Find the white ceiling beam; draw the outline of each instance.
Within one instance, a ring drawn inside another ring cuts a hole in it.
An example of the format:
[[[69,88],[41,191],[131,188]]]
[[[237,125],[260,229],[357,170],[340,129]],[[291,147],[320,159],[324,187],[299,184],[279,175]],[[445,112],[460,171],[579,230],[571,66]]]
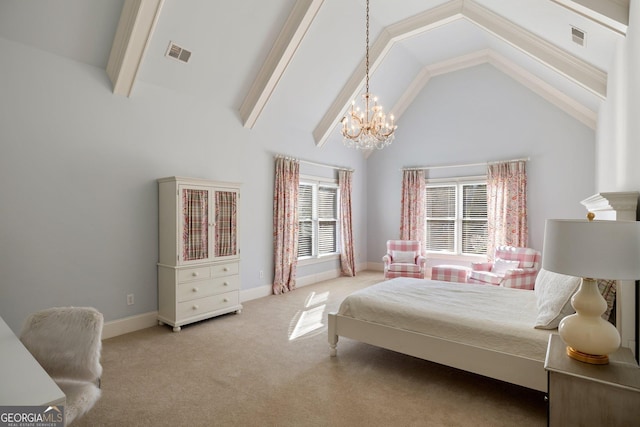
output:
[[[253,128],[259,116],[272,94],[312,23],[324,0],[298,0],[294,6],[283,28],[269,53],[240,108],[240,116],[244,127]]]
[[[465,18],[528,55],[602,98],[606,97],[607,74],[601,70],[574,56],[471,0],[454,0],[388,27],[383,31],[372,47],[373,59],[372,73],[386,54],[397,41],[443,25],[461,17]],[[359,93],[364,83],[364,59],[343,88],[314,130],[313,136],[317,146],[323,145],[350,104],[351,100]]]
[[[463,14],[466,18],[528,55],[572,80],[587,90],[602,98],[606,98],[607,84],[607,74],[594,66],[513,23],[506,19],[472,1],[466,1]]]
[[[626,35],[629,21],[629,0],[550,0],[572,11],[604,26],[622,35]]]
[[[116,32],[106,69],[107,74],[112,83],[114,94],[130,96],[147,48],[150,43],[164,0],[125,0]]]
[[[536,76],[524,68],[518,65],[494,51],[491,51],[489,57],[489,63],[538,95],[595,131],[597,124],[597,112],[590,109],[580,102]]]

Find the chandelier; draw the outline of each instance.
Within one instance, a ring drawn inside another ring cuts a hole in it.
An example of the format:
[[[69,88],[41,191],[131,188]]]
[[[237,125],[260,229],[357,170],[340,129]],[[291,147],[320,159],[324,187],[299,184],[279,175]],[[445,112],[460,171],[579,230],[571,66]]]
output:
[[[366,1],[366,87],[364,95],[363,93],[364,107],[363,111],[352,101],[350,111],[341,119],[343,140],[346,147],[366,150],[377,149],[381,149],[391,144],[394,138],[394,132],[397,127],[394,123],[394,116],[391,114],[388,121],[381,105],[378,105],[378,99],[369,92],[369,0]]]

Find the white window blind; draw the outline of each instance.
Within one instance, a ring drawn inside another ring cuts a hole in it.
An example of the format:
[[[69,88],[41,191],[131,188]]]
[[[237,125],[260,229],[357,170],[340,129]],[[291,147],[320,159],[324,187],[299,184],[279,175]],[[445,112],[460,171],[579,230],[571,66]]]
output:
[[[486,254],[488,233],[487,226],[487,197],[486,184],[463,184],[462,189],[463,196],[462,205],[462,253],[467,254]]]
[[[298,257],[309,257],[313,255],[313,186],[309,184],[299,184],[298,205],[298,216],[299,224],[298,247]]]
[[[487,215],[486,182],[453,182],[434,184],[427,184],[426,193],[426,223],[425,250],[433,252],[441,252],[461,254],[486,254],[487,230]]]
[[[299,186],[298,207],[299,232],[298,243],[298,258],[311,258],[338,252],[338,189],[336,185],[330,185],[317,182],[301,182]]]
[[[455,185],[445,185],[441,186],[427,187],[426,192],[426,216],[427,220],[426,225],[426,251],[438,251],[453,252],[455,249],[455,232],[456,210],[456,192],[457,190]]]
[[[337,188],[326,187],[320,186],[318,192],[318,254],[321,255],[333,253],[337,252],[336,241],[337,219]]]

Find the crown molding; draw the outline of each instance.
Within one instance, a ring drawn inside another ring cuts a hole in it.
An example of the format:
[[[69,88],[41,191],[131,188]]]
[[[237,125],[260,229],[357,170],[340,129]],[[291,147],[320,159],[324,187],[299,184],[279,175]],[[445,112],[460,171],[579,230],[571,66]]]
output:
[[[264,107],[267,103],[289,63],[295,54],[301,42],[312,23],[324,0],[297,0],[285,24],[261,68],[239,110],[243,126],[247,128],[253,128]]]
[[[107,74],[113,85],[113,93],[119,95],[130,96],[138,73],[161,11],[164,0],[125,0],[112,46],[106,69]]]
[[[636,191],[631,191],[629,192],[601,192],[581,201],[581,204],[589,211],[595,212],[602,211],[629,212],[635,218],[640,193]]]
[[[596,129],[597,121],[597,113],[536,76],[507,58],[490,49],[485,49],[425,67],[421,70],[390,111],[394,111],[398,121],[403,114],[426,85],[432,77],[479,65],[484,63],[488,63],[562,110],[592,129]]]
[[[427,84],[430,79],[435,76],[475,66],[489,61],[489,56],[490,50],[486,49],[478,51],[424,67],[404,92],[390,111],[394,112],[395,116],[399,119],[420,92]]]
[[[574,82],[601,98],[606,98],[607,73],[574,56],[471,0],[454,0],[387,27],[376,40],[370,53],[373,59],[372,72],[395,43],[406,37],[410,37],[460,18],[466,19]],[[354,97],[359,93],[364,83],[364,59],[351,76],[334,101],[313,131],[313,136],[317,146],[323,145]],[[591,113],[567,97],[552,96],[547,88],[541,95],[558,102],[574,112],[581,121],[591,126]],[[536,83],[526,82],[534,91],[543,87],[539,78]],[[428,71],[423,70],[417,79],[428,80]],[[402,99],[401,109],[408,99]],[[461,60],[455,57],[454,63]],[[445,70],[447,65],[440,64]],[[529,76],[533,77],[532,73],[525,73]],[[421,83],[414,81],[416,85]]]

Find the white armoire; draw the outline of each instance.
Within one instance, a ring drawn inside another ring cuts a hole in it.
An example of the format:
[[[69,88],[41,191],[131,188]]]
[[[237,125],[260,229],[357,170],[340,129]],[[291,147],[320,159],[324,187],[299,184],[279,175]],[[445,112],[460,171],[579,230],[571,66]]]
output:
[[[159,179],[159,251],[158,274],[158,324],[170,324],[177,333],[183,325],[223,314],[242,311],[239,297],[240,283],[240,254],[238,232],[238,220],[240,185],[236,183],[220,182],[194,178],[169,177]]]

